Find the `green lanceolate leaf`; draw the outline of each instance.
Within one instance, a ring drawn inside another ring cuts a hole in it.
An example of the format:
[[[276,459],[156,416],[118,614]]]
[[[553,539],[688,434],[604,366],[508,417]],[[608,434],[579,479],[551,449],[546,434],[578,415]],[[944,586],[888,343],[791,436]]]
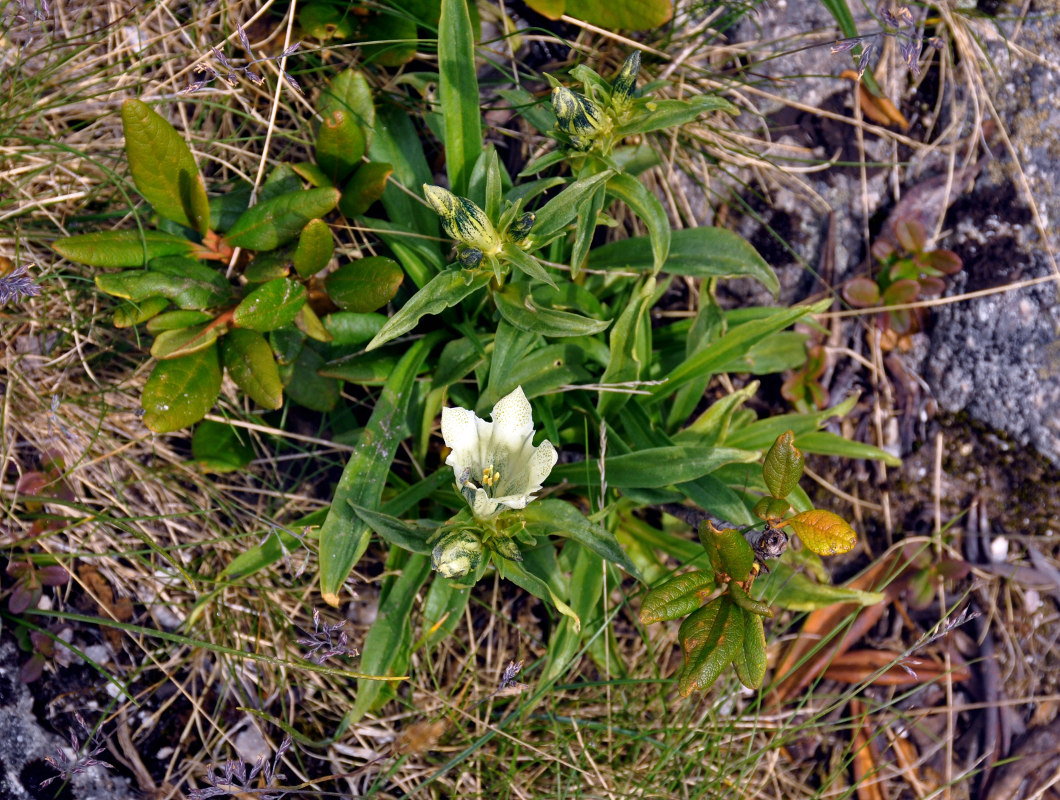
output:
[[[338,206],[340,212],[347,217],[356,217],[365,214],[373,204],[383,197],[388,180],[395,170],[390,163],[376,162],[368,162],[361,165],[345,185]]]
[[[881,593],[815,583],[802,573],[796,571],[789,565],[782,562],[771,565],[771,573],[756,580],[750,593],[753,598],[765,600],[771,605],[794,611],[810,611],[840,603],[855,603],[865,606],[873,605],[884,601],[885,596]]]
[[[700,448],[676,446],[643,449],[619,456],[608,456],[605,462],[607,485],[617,488],[659,488],[698,479],[729,463],[748,463],[756,460],[756,453],[728,448]],[[593,458],[584,462],[559,465],[552,470],[551,481],[566,480],[575,485],[599,486],[599,462]]]
[[[364,524],[388,543],[416,553],[430,555],[433,549],[426,539],[437,527],[437,522],[421,526],[414,525],[390,515],[354,504],[350,501],[351,507]]]
[[[139,302],[129,301],[123,302],[114,312],[114,325],[118,328],[132,327],[144,321],[154,321],[163,309],[167,307],[170,301],[163,297],[151,297]],[[195,312],[176,312],[180,313],[197,313]],[[151,330],[149,322],[148,330]]]
[[[157,362],[145,385],[142,396],[142,402],[145,413],[143,419],[148,428],[157,433],[167,433],[200,421],[214,404],[219,394],[222,376],[216,345],[176,359]]]
[[[609,179],[613,174],[609,169],[595,175],[580,179],[571,184],[536,212],[535,223],[530,237],[532,244],[531,250],[540,248],[562,233],[566,226],[576,218],[582,200],[595,190],[597,186]]]
[[[196,426],[192,439],[192,458],[205,472],[224,473],[245,469],[254,457],[254,450],[250,445],[248,432],[239,430],[232,425],[211,421],[205,421]]]
[[[324,283],[329,298],[343,310],[364,313],[373,312],[389,303],[396,294],[405,274],[394,260],[381,256],[371,256],[342,266],[327,276]]]
[[[128,99],[123,102],[121,114],[130,169],[137,189],[159,215],[205,235],[209,225],[210,210],[204,184],[192,154],[184,140],[168,122],[144,103],[135,99]]]
[[[493,294],[494,300],[501,315],[505,320],[518,329],[551,337],[567,337],[592,335],[606,329],[610,324],[609,320],[596,320],[574,313],[539,307],[524,287],[509,285],[500,291]]]
[[[68,260],[94,267],[129,267],[142,266],[159,256],[190,255],[193,248],[192,242],[179,236],[159,231],[122,230],[118,231],[107,231],[73,236],[57,240],[53,245],[53,249]]]
[[[275,357],[272,349],[263,335],[255,331],[236,328],[230,331],[221,341],[221,355],[225,368],[234,382],[260,407],[271,410],[280,408],[283,401],[283,390]]]
[[[475,67],[474,36],[466,0],[442,0],[438,39],[439,79],[439,99],[445,126],[446,167],[450,183],[456,195],[467,195],[471,172],[482,149],[481,115],[479,107],[479,90]]]
[[[639,619],[645,624],[682,618],[698,609],[713,592],[716,585],[713,575],[706,571],[698,570],[673,577],[648,592],[643,601]]]
[[[744,612],[744,633],[741,646],[733,660],[733,664],[738,678],[743,685],[750,689],[757,689],[761,687],[766,672],[767,660],[766,644],[763,620],[758,614]]]
[[[363,344],[371,340],[379,331],[385,323],[387,319],[384,315],[375,313],[371,314],[362,314],[351,312],[337,312],[326,315],[322,321],[325,328],[331,336],[333,344],[341,346],[354,346]]]
[[[233,324],[238,327],[262,332],[266,332],[283,326],[293,321],[306,301],[307,293],[305,287],[300,284],[285,278],[280,278],[265,283],[245,297],[233,311]]]
[[[750,277],[756,279],[775,295],[779,290],[779,283],[773,271],[752,245],[736,233],[722,228],[701,227],[672,231],[669,250],[662,271],[674,274],[705,278],[723,278]],[[610,243],[593,249],[589,257],[588,265],[595,269],[624,269],[653,270],[655,262],[653,243],[649,237],[637,237]]]
[[[334,110],[325,116],[318,132],[315,150],[316,162],[333,186],[337,186],[359,167],[366,148],[365,136],[360,126],[352,116],[341,110]]]
[[[804,464],[803,454],[794,444],[794,433],[789,430],[779,436],[765,456],[763,464],[763,478],[768,489],[775,499],[783,499],[795,489],[802,475]]]
[[[544,579],[531,571],[525,564],[502,558],[493,561],[500,575],[529,592],[536,597],[552,605],[570,620],[576,631],[581,631],[581,620],[571,607],[558,596]]]
[[[787,525],[797,534],[808,549],[819,555],[836,555],[848,552],[856,545],[857,540],[856,533],[846,521],[834,513],[819,509],[813,509],[798,514],[782,523],[780,527]]]
[[[599,382],[604,385],[632,382],[639,380],[647,367],[640,354],[650,352],[650,318],[651,299],[655,289],[655,278],[647,278],[620,316],[609,334],[610,356],[607,367]],[[622,409],[632,396],[628,391],[601,391],[597,409],[602,418],[610,418]]]
[[[321,531],[319,552],[321,591],[326,602],[336,606],[340,600],[338,594],[350,571],[368,546],[370,528],[356,515],[351,503],[369,509],[378,508],[381,493],[402,436],[401,432],[408,407],[414,395],[412,388],[415,377],[428,353],[438,340],[438,334],[414,342],[394,369],[374,406],[371,417],[359,437],[356,450],[352,453],[335,490],[331,508]]]
[[[299,235],[298,242],[293,255],[293,265],[300,276],[307,279],[319,272],[327,266],[334,253],[334,243],[330,229],[324,221],[319,219],[314,219],[307,223]]]
[[[257,204],[246,211],[231,228],[225,238],[230,246],[256,250],[271,250],[295,238],[310,220],[323,217],[336,207],[341,192],[334,188],[321,188],[283,194]]]
[[[553,278],[536,258],[528,254],[510,241],[502,245],[501,256],[521,272],[528,276],[544,283],[553,288],[558,288]]]
[[[700,95],[686,100],[664,100],[654,101],[648,106],[649,110],[644,116],[636,115],[633,119],[617,128],[616,134],[621,137],[650,132],[683,125],[696,119],[699,115],[720,110],[730,114],[738,114],[740,110],[726,99],[709,95]]]
[[[623,550],[612,532],[598,525],[592,523],[573,506],[566,502],[553,499],[543,499],[528,505],[524,512],[524,517],[528,523],[537,523],[547,528],[549,533],[573,539],[607,560],[620,566],[632,575],[639,577],[637,569]]]
[[[671,228],[668,216],[660,201],[636,178],[623,174],[616,174],[607,180],[607,189],[610,194],[625,202],[644,223],[648,231],[652,254],[652,270],[656,273],[662,269],[669,253],[671,241]]]
[[[736,607],[726,595],[722,595],[688,617],[680,627],[679,638],[685,654],[685,662],[678,676],[679,692],[686,697],[694,691],[703,691],[710,687],[737,655],[742,645],[745,627],[743,610]]]
[[[364,641],[360,667],[362,672],[374,675],[383,674],[393,674],[395,663],[406,658],[410,628],[411,612],[419,590],[430,573],[430,560],[424,556],[414,554],[409,558],[387,596],[380,604],[377,617]],[[385,685],[382,681],[359,678],[354,705],[350,712],[352,722],[359,721],[376,702]]]
[[[320,110],[322,117],[327,118],[336,110],[340,110],[351,116],[363,129],[367,143],[370,145],[375,125],[375,109],[371,88],[362,72],[351,69],[347,69],[335,77],[330,86],[322,91],[320,101]]]
[[[308,337],[317,341],[326,343],[332,341],[332,336],[324,326],[322,321],[309,304],[305,303],[301,308],[295,318],[294,323],[296,327]]]
[[[773,618],[773,614],[772,610],[767,603],[753,599],[750,596],[740,583],[731,580],[728,585],[728,592],[730,597],[734,603],[745,611],[757,616]]]
[[[793,324],[808,314],[824,312],[831,303],[830,299],[806,306],[797,306],[772,312],[767,316],[735,326],[714,342],[693,354],[672,371],[665,382],[652,390],[652,402],[659,402],[690,381],[697,378],[713,374],[731,360],[768,336]]]
[[[160,360],[177,358],[212,346],[220,334],[224,332],[224,327],[209,321],[198,325],[160,332],[151,346],[151,355]]]
[[[486,286],[493,276],[492,271],[479,271],[448,269],[436,275],[393,316],[388,321],[365,348],[371,350],[413,329],[423,316],[440,313],[446,309],[459,303],[466,297]]]

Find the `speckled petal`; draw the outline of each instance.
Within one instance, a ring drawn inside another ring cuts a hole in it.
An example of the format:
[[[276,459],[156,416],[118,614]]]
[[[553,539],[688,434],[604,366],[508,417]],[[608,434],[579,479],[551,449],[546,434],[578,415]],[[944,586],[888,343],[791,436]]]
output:
[[[502,449],[515,456],[519,455],[527,439],[533,435],[532,409],[521,387],[520,385],[515,390],[497,402],[492,411],[493,429],[492,449],[496,451]]]
[[[535,491],[539,489],[557,462],[558,454],[549,440],[544,440],[535,450],[528,460],[527,468],[529,487],[528,491]]]
[[[502,497],[494,498],[494,502],[511,509],[522,509],[526,507],[527,503],[534,499],[533,495],[528,493],[523,493],[519,494],[515,494]]]
[[[476,458],[481,449],[478,423],[479,421],[474,413],[468,409],[447,407],[442,409],[441,429],[444,442],[452,451],[446,461],[449,466],[473,466],[469,463],[470,459]]]

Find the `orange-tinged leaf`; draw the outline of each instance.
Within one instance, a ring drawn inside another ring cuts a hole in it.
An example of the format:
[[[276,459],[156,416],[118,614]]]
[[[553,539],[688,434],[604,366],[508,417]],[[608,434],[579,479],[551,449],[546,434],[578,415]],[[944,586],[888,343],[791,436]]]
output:
[[[903,657],[899,652],[863,649],[840,654],[833,659],[824,673],[825,678],[848,684],[868,683],[879,686],[905,686],[922,684],[941,679],[948,674],[952,680],[959,682],[971,679],[970,669],[964,664],[955,664],[948,672],[944,663],[926,658]]]
[[[728,576],[735,581],[744,581],[749,577],[754,561],[754,552],[742,533],[734,529],[717,530],[709,521],[704,521],[699,528],[699,536],[715,570]]]
[[[865,116],[878,124],[888,126],[897,126],[906,132],[911,124],[887,97],[873,95],[858,78],[857,72],[851,70],[844,70],[839,76],[850,79],[856,83],[861,108]]]
[[[679,637],[685,656],[685,662],[679,674],[678,683],[680,693],[686,697],[693,691],[702,691],[708,688],[737,655],[742,644],[744,633],[744,612],[723,595],[687,618],[680,628]]]
[[[800,538],[808,549],[819,555],[837,555],[850,551],[857,542],[856,533],[847,522],[837,515],[826,510],[815,509],[795,515],[777,527],[789,526]]]

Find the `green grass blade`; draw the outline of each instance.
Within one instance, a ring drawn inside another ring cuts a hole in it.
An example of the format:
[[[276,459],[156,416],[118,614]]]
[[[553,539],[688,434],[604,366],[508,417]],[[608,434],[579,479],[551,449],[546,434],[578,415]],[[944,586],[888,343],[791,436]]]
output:
[[[466,0],[442,0],[438,47],[439,67],[439,98],[445,126],[446,165],[452,192],[463,197],[468,191],[471,172],[482,148],[481,116],[479,106],[479,90],[474,61],[474,37]]]

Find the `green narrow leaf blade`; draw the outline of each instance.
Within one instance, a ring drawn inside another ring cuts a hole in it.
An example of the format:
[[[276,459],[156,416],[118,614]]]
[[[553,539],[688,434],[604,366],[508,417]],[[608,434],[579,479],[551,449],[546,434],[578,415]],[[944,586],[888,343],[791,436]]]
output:
[[[442,0],[438,40],[439,74],[439,99],[445,124],[445,143],[447,172],[453,192],[459,196],[466,196],[471,172],[482,148],[481,115],[479,105],[479,90],[475,67],[474,36],[466,0]]]
[[[378,398],[368,422],[358,440],[357,449],[352,453],[335,490],[331,508],[321,530],[319,551],[321,591],[326,602],[336,606],[339,601],[339,592],[348,575],[367,547],[370,529],[357,515],[350,503],[372,509],[378,507],[381,493],[399,444],[405,415],[413,395],[412,388],[415,377],[428,352],[438,340],[438,334],[416,341],[398,363]]]
[[[653,273],[658,273],[666,261],[671,246],[671,228],[669,219],[664,208],[658,198],[637,179],[625,174],[616,174],[607,180],[607,190],[614,196],[625,202],[644,223],[648,230],[653,259],[652,266]]]

